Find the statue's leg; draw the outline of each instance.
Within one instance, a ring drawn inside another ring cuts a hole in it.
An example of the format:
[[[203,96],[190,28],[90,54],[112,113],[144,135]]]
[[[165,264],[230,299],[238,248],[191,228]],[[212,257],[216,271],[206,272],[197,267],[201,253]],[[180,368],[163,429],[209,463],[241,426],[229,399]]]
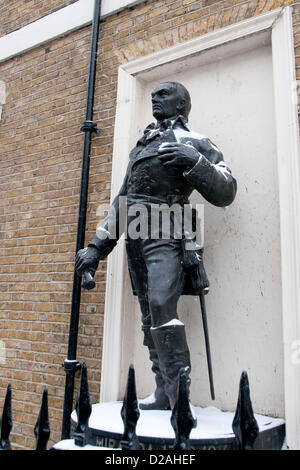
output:
[[[165,391],[168,397],[172,410],[176,402],[177,398],[178,378],[180,369],[185,368],[188,376],[191,369],[190,354],[186,339],[185,328],[184,324],[172,322],[174,323],[170,325],[163,325],[156,328],[152,328],[151,331],[155,346],[158,353],[160,366],[164,379],[164,383]],[[188,393],[189,392],[190,380],[188,377]]]
[[[184,324],[178,319],[177,310],[177,304],[183,288],[184,278],[184,271],[182,265],[182,250],[180,241],[176,240],[161,240],[157,241],[146,241],[144,245],[144,255],[148,271],[148,292],[152,323],[151,333],[159,359],[159,364],[164,380],[164,387],[172,409],[177,399],[177,392],[179,372],[181,368],[185,368],[188,376],[191,369],[190,355],[187,343]],[[189,387],[190,379],[188,379],[188,389]]]
[[[139,407],[144,410],[165,410],[170,409],[169,401],[164,389],[164,381],[160,370],[158,357],[150,330],[151,328],[151,317],[147,292],[147,279],[148,275],[146,265],[142,257],[139,249],[140,247],[138,241],[130,242],[127,243],[128,262],[135,291],[137,293],[142,315],[142,329],[144,336],[143,344],[148,348],[150,361],[152,362],[152,370],[155,376],[156,388],[152,394],[144,399],[139,401]]]
[[[164,385],[164,380],[160,368],[158,355],[152,338],[151,329],[149,305],[148,299],[143,307],[141,306],[142,311],[149,313],[146,318],[143,314],[143,323],[142,328],[144,335],[144,339],[143,344],[148,347],[150,360],[152,363],[152,370],[155,376],[156,388],[155,392],[149,396],[139,402],[139,407],[144,410],[165,410],[170,409],[169,400],[165,392]]]

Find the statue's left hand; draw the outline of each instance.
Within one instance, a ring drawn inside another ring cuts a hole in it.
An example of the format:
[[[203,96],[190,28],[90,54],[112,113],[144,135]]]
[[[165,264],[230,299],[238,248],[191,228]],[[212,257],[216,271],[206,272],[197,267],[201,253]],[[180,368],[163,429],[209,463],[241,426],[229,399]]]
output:
[[[197,163],[201,154],[189,143],[184,144],[182,143],[163,143],[159,148],[159,158],[162,162],[164,166],[172,166],[180,168],[184,171],[189,170]]]

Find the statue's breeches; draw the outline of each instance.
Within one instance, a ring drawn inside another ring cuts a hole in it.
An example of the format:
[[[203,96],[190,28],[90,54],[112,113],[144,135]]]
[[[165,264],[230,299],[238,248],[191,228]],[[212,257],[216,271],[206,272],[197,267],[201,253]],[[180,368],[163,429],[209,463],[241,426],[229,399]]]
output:
[[[177,304],[183,289],[185,274],[182,265],[182,241],[173,239],[165,240],[159,240],[143,239],[133,240],[127,239],[126,244],[130,274],[134,289],[140,300],[144,303],[148,300],[150,309],[152,326],[158,326],[168,322],[177,317]]]

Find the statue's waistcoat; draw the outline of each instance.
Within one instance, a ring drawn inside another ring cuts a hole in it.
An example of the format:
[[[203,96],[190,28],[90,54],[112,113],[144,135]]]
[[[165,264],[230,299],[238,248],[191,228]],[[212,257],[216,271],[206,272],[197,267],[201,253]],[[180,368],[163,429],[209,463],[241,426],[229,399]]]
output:
[[[176,142],[176,138],[172,129],[168,129],[160,135],[158,134],[144,145],[139,144],[130,152],[130,162],[127,186],[128,191],[128,195],[135,194],[139,194],[149,196],[159,197],[163,199],[171,195],[178,196],[188,197],[193,189],[182,174],[182,170],[163,165],[162,161],[158,158],[159,154],[158,150],[161,144],[167,142]]]

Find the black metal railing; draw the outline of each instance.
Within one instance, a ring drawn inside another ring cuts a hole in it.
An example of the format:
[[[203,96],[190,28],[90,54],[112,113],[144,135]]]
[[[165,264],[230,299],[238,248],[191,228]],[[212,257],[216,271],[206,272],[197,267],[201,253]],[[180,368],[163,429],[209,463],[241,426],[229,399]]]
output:
[[[232,426],[236,441],[236,449],[243,450],[252,450],[259,433],[258,425],[253,412],[250,396],[249,382],[247,374],[244,370],[240,379],[238,400]],[[175,435],[173,450],[180,451],[190,450],[190,435],[194,422],[194,418],[191,411],[187,388],[187,378],[185,370],[181,368],[179,376],[177,401],[171,415],[171,422]],[[125,395],[121,412],[124,428],[121,444],[121,449],[125,451],[142,450],[136,431],[136,427],[140,416],[136,391],[135,373],[133,365],[130,365]],[[77,425],[73,434],[74,444],[79,447],[84,447],[87,443],[88,424],[92,409],[89,393],[87,368],[84,362],[81,368],[80,388],[76,405]],[[34,434],[36,441],[36,450],[42,451],[46,450],[50,435],[50,430],[48,410],[48,391],[44,388],[39,415],[34,430]],[[5,399],[0,427],[0,450],[11,450],[9,438],[13,426],[12,413],[12,394],[11,385],[8,385]],[[56,450],[54,447],[49,450]]]
[[[34,428],[34,434],[36,441],[36,450],[46,450],[48,441],[50,436],[50,428],[48,414],[48,392],[46,387],[43,392],[41,405],[40,410],[37,421]],[[0,428],[0,450],[11,450],[11,447],[9,439],[11,430],[13,426],[12,413],[12,395],[11,386],[9,383],[7,390],[3,408],[2,418]]]

